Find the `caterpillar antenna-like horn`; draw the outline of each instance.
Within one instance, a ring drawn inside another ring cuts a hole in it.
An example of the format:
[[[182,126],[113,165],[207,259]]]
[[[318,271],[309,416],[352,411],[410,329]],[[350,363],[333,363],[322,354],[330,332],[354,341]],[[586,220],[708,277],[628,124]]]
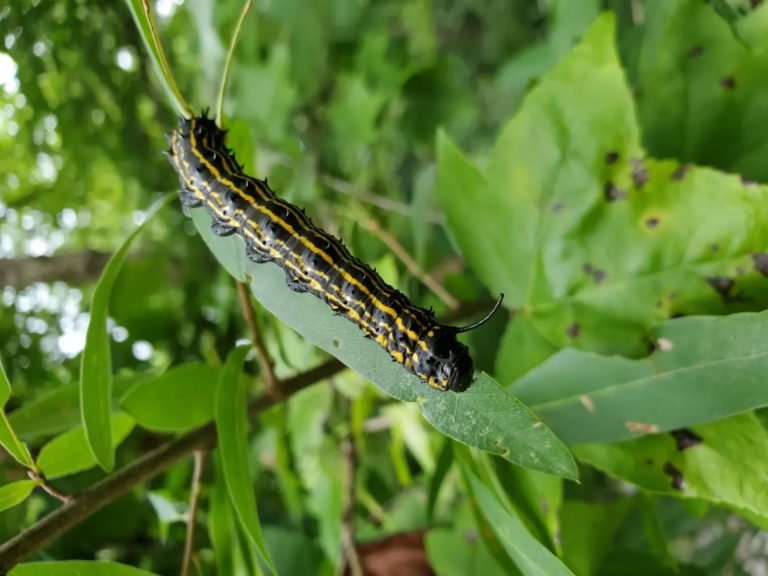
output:
[[[465,327],[456,328],[456,333],[462,333],[470,331],[479,327],[488,321],[493,316],[500,306],[502,302],[504,297],[504,293],[501,293],[498,298],[492,310],[483,318],[477,322]]]

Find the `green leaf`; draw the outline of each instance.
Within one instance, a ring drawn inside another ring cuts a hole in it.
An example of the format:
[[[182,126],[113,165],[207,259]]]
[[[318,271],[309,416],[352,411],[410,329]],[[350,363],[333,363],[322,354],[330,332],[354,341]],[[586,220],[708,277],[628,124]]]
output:
[[[734,25],[738,37],[754,52],[764,52],[768,47],[768,5],[761,4],[756,7],[746,16],[738,20]]]
[[[503,385],[510,383],[558,349],[568,347],[639,358],[647,353],[647,328],[674,315],[718,314],[768,308],[768,292],[755,260],[768,246],[768,188],[744,184],[737,176],[644,157],[631,94],[615,51],[613,16],[605,14],[598,19],[582,42],[531,90],[520,109],[500,134],[483,171],[477,170],[443,134],[438,141],[438,187],[450,229],[470,266],[493,293],[504,292],[505,305],[516,310],[497,356],[496,375]]]
[[[768,85],[764,72],[768,62],[768,52],[753,53],[743,44],[727,21],[722,18],[708,4],[687,0],[655,0],[648,3],[645,30],[640,50],[639,83],[642,87],[642,97],[638,101],[638,111],[642,124],[645,144],[651,154],[709,166],[741,174],[747,179],[766,182],[768,175],[764,159],[768,149],[767,107],[764,98]],[[765,46],[765,12],[751,21],[757,30],[742,29],[743,37],[757,48]],[[756,42],[755,31],[760,40]]]
[[[215,482],[209,508],[208,525],[209,535],[213,548],[217,573],[222,575],[227,574],[233,574],[233,561],[232,554],[235,541],[235,528],[233,520],[232,506],[229,495],[220,450],[216,449],[212,454],[215,470]]]
[[[675,571],[678,571],[677,563],[670,550],[669,542],[663,526],[657,504],[657,500],[655,496],[648,493],[643,493],[641,501],[641,508],[644,530],[646,538],[651,548],[660,558],[665,565],[671,568]]]
[[[658,349],[646,360],[636,361],[565,349],[518,381],[511,390],[567,443],[610,442],[624,440],[646,433],[666,431],[719,419],[768,404],[768,390],[763,384],[763,376],[768,367],[768,353],[762,343],[768,332],[768,312],[717,317],[689,317],[672,320],[654,327],[650,333]]]
[[[82,420],[89,446],[98,464],[107,472],[114,470],[114,451],[110,423],[112,388],[112,371],[110,351],[110,338],[106,329],[108,314],[108,306],[112,288],[134,240],[160,208],[176,197],[176,194],[167,194],[154,203],[148,210],[144,222],[127,239],[109,261],[95,290],[91,306],[90,317],[85,346],[82,355],[80,379],[80,395]]]
[[[471,512],[468,504],[464,502],[458,505],[454,515],[455,521],[453,528],[442,528],[429,530],[425,538],[425,550],[431,565],[440,576],[465,576],[469,574],[481,574],[485,576],[510,576],[510,572],[504,570],[489,552],[482,539],[478,534],[478,528],[472,518]]]
[[[73,383],[58,386],[16,409],[8,417],[8,421],[20,437],[30,441],[50,436],[69,430],[81,422],[80,409],[80,390],[78,384]],[[129,373],[116,373],[113,384],[113,410],[115,398],[118,398],[134,385],[141,375]]]
[[[18,565],[10,571],[9,576],[156,576],[152,573],[126,565],[111,562],[71,560],[69,561],[27,563]]]
[[[34,488],[42,483],[42,480],[22,480],[0,487],[0,511],[13,507],[23,502],[30,495]]]
[[[562,511],[561,542],[563,553],[563,562],[578,576],[596,576],[603,560],[613,547],[614,536],[623,523],[635,502],[625,498],[609,504],[597,504],[573,500],[565,500]]]
[[[439,455],[436,468],[430,479],[427,508],[426,516],[429,522],[432,522],[437,499],[444,480],[454,461],[453,450],[453,443],[449,438],[444,438],[443,445]]]
[[[275,563],[279,573],[307,576],[321,575],[320,568],[322,561],[322,554],[315,542],[302,533],[275,526],[267,526],[264,530],[264,538],[271,555],[275,559]]]
[[[257,265],[247,260],[242,239],[235,235],[225,238],[217,236],[210,230],[211,217],[203,210],[192,210],[192,217],[208,246],[231,275],[242,280],[244,273],[252,277],[251,288],[254,295],[263,306],[315,345],[333,355],[388,394],[402,401],[417,401],[424,416],[438,430],[459,441],[502,456],[518,464],[552,474],[575,478],[576,467],[566,448],[520,403],[486,375],[479,376],[468,390],[460,394],[435,390],[391,360],[388,354],[374,342],[365,338],[356,326],[344,318],[336,316],[324,302],[308,294],[295,293],[286,287],[284,271],[272,264]]]
[[[34,463],[26,445],[19,440],[7,418],[5,412],[5,406],[12,394],[10,385],[0,360],[0,443],[11,455],[16,460],[21,464],[31,469],[34,469]]]
[[[761,453],[768,440],[768,433],[752,412],[677,432],[685,438],[700,438],[701,443],[679,444],[672,434],[650,435],[630,441],[613,444],[589,444],[573,446],[573,452],[580,460],[597,468],[614,477],[623,479],[649,491],[685,498],[700,499],[756,515],[768,520],[768,496],[764,490],[765,480],[768,475],[768,462],[754,455]]]
[[[202,425],[214,419],[215,411],[216,387],[222,373],[221,367],[200,363],[177,365],[158,377],[145,379],[129,390],[121,400],[121,407],[136,420],[139,425],[149,430],[164,432],[184,432]]]
[[[142,5],[142,0],[126,0],[132,15],[149,55],[158,79],[166,94],[167,101],[174,109],[179,114],[185,114],[187,106],[179,92],[170,70],[165,67],[162,63],[164,59],[154,41],[149,19],[145,15],[144,9]]]
[[[240,346],[230,353],[219,382],[216,400],[216,420],[221,454],[226,481],[235,511],[251,542],[273,572],[277,574],[263,538],[248,466],[248,427],[246,402],[247,392],[247,383],[240,376],[245,358],[251,350],[251,346]]]
[[[73,474],[89,469],[97,464],[88,444],[83,426],[78,426],[73,429],[55,438],[43,446],[37,459],[37,466],[43,473],[46,479],[52,479]],[[135,424],[134,420],[127,414],[118,413],[111,416],[111,435],[114,449],[130,434]]]
[[[543,576],[574,575],[563,563],[532,536],[518,519],[512,516],[499,502],[488,488],[469,470],[465,470],[474,497],[497,537],[510,557],[525,576]]]

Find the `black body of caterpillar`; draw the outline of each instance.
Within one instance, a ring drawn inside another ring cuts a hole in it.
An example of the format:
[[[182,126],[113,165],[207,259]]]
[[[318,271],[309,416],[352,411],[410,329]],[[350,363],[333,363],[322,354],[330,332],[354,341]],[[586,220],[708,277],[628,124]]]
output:
[[[238,232],[245,241],[247,257],[257,263],[274,262],[285,271],[288,287],[297,292],[309,292],[322,299],[338,314],[346,316],[387,351],[394,360],[436,389],[460,392],[466,390],[472,381],[474,370],[468,347],[456,340],[457,334],[473,329],[487,321],[498,308],[502,299],[501,295],[494,308],[483,320],[464,328],[440,325],[432,312],[411,304],[406,296],[385,283],[381,277],[368,266],[352,256],[340,241],[312,224],[304,211],[277,197],[265,182],[246,175],[225,143],[225,133],[205,113],[190,120],[182,118],[180,127],[169,135],[170,151],[166,154],[178,173],[182,187],[180,198],[190,209],[203,205],[213,218],[212,230],[222,237]]]

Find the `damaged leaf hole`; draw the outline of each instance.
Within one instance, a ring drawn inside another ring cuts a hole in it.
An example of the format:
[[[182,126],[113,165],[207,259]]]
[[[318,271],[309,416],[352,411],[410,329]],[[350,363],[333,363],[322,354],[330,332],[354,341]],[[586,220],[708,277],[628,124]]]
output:
[[[656,217],[649,217],[645,222],[645,226],[649,229],[655,229],[658,225],[660,220]]]
[[[580,330],[580,326],[578,323],[574,322],[568,326],[566,330],[566,334],[571,338],[574,339],[578,337]]]
[[[631,158],[630,163],[632,167],[632,177],[635,188],[640,189],[648,180],[648,174],[642,159],[640,158]]]
[[[753,263],[754,270],[764,276],[768,276],[768,254],[764,253],[757,253],[752,255]]]
[[[678,491],[682,492],[684,488],[684,478],[682,472],[678,469],[670,462],[665,462],[663,469],[664,473],[672,477],[671,487]]]
[[[691,58],[695,58],[701,55],[703,51],[703,48],[699,45],[697,45],[693,47],[688,51],[688,57]]]
[[[610,165],[615,163],[617,162],[619,158],[619,154],[616,152],[610,152],[606,154],[605,160],[606,164]]]
[[[612,202],[626,198],[626,193],[618,188],[610,181],[605,184],[604,191],[604,196],[607,201]]]
[[[728,76],[730,77],[723,78],[720,82],[721,86],[726,89],[729,90],[734,90],[736,87],[736,81],[734,77],[732,76]]]
[[[703,442],[703,439],[698,435],[689,429],[685,428],[682,428],[671,431],[671,434],[676,442],[677,450],[682,451],[697,446]]]
[[[705,277],[707,282],[720,296],[723,302],[727,304],[731,303],[748,302],[750,299],[740,294],[736,294],[732,293],[735,286],[735,281],[730,277]]]
[[[583,271],[594,279],[596,283],[600,283],[604,279],[606,274],[604,270],[602,270],[595,268],[589,263],[585,263],[582,267]]]
[[[676,169],[672,174],[670,178],[673,181],[682,181],[687,173],[691,168],[691,164],[683,164]]]

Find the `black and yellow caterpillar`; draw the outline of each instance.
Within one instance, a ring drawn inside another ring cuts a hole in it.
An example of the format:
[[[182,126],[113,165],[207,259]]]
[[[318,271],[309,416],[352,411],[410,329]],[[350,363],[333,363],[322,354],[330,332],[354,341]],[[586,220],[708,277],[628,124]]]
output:
[[[204,206],[213,218],[212,230],[222,237],[237,232],[244,239],[248,258],[257,263],[274,262],[285,270],[288,287],[297,292],[309,292],[322,299],[338,314],[346,316],[387,351],[393,359],[434,388],[459,392],[466,390],[472,381],[474,370],[468,347],[456,340],[457,334],[471,330],[485,323],[498,308],[503,298],[502,294],[491,312],[479,322],[463,328],[439,324],[432,311],[412,305],[406,296],[385,283],[381,277],[367,265],[352,256],[340,241],[312,224],[304,211],[277,197],[265,182],[246,175],[225,143],[226,131],[221,129],[205,113],[194,119],[181,118],[179,128],[167,136],[170,146],[167,156],[178,173],[181,185],[180,199],[189,208]]]

